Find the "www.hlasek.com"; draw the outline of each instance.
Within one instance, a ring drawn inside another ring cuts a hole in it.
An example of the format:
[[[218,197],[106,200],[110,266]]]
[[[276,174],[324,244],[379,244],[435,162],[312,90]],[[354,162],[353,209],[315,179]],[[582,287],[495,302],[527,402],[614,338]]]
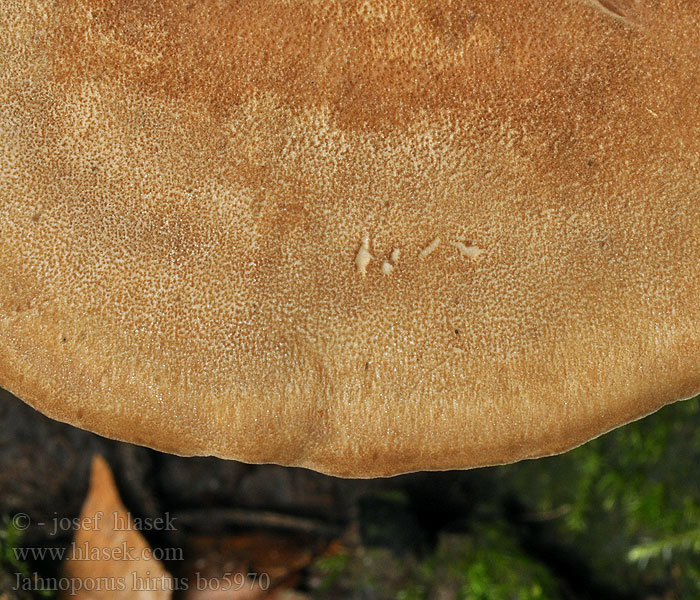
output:
[[[150,549],[149,547],[135,548],[125,541],[115,546],[109,547],[99,547],[93,546],[86,542],[80,545],[73,542],[67,547],[21,547],[13,548],[15,560],[21,562],[34,562],[47,560],[62,561],[68,558],[73,561],[145,561],[154,560],[163,562],[184,561],[183,549],[172,547]]]

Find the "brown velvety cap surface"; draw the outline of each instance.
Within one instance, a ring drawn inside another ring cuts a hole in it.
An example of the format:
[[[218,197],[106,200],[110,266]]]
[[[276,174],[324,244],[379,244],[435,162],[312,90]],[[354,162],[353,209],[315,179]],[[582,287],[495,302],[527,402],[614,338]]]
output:
[[[495,464],[562,451],[700,389],[700,4],[695,1],[591,0],[374,0],[264,1],[11,0],[3,2],[0,45],[0,383],[49,416],[113,437],[181,454],[210,454],[247,461],[299,465],[346,477]]]

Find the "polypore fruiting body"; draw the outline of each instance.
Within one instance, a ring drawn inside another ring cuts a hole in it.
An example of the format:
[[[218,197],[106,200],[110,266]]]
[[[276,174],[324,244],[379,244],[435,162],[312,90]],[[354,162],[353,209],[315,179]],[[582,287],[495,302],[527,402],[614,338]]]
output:
[[[367,476],[484,465],[559,452],[700,390],[700,179],[700,5],[689,2],[578,1],[543,2],[374,0],[263,2],[24,1],[3,2],[0,41],[0,383],[48,415],[106,435],[181,454],[210,454],[247,461],[300,465],[339,475]]]

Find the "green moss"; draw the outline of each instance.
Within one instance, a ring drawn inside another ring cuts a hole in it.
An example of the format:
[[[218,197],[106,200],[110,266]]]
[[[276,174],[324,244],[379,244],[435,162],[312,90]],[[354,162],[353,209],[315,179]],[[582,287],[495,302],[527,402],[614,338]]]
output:
[[[700,446],[697,442],[700,425],[700,403],[696,400],[672,405],[647,418],[614,431],[564,455],[500,468],[499,478],[512,496],[524,505],[526,517],[534,522],[541,546],[550,546],[584,564],[597,582],[624,592],[641,592],[652,588],[668,590],[672,597],[697,598],[698,582],[695,572],[700,548],[695,542],[700,521]]]
[[[5,515],[0,522],[0,565],[2,569],[8,572],[20,574],[27,577],[30,573],[30,568],[26,563],[18,559],[16,555],[16,550],[19,546],[22,538],[22,532],[18,529],[13,521]]]
[[[0,520],[0,597],[4,597],[5,592],[11,593],[10,597],[27,597],[25,593],[14,589],[17,576],[30,580],[33,574],[29,565],[17,557],[16,549],[21,545],[23,533],[8,516],[3,516]],[[52,591],[39,589],[34,592],[37,597],[44,598],[51,598],[56,594]]]
[[[436,548],[423,558],[409,557],[400,558],[385,549],[369,549],[359,546],[339,560],[338,556],[322,558],[313,569],[322,574],[315,586],[315,598],[353,598],[370,597],[378,599],[413,600],[431,600],[435,598],[453,597],[462,600],[556,600],[560,598],[555,580],[546,567],[528,556],[521,550],[515,538],[506,531],[482,525],[470,535],[442,534]]]
[[[317,589],[322,595],[331,590],[331,589],[346,570],[351,556],[345,552],[339,552],[339,553],[323,556],[318,559],[315,564],[315,568],[317,575],[317,581],[316,585]]]

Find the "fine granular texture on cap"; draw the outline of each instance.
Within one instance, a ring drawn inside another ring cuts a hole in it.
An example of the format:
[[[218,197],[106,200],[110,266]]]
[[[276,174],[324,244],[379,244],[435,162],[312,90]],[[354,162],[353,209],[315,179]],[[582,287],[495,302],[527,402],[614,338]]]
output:
[[[172,452],[304,466],[336,475],[369,477],[425,469],[465,468],[557,453],[700,390],[700,7],[697,2],[622,0],[372,0],[264,1],[9,0],[3,3],[0,44],[0,384],[51,417],[109,436]]]

